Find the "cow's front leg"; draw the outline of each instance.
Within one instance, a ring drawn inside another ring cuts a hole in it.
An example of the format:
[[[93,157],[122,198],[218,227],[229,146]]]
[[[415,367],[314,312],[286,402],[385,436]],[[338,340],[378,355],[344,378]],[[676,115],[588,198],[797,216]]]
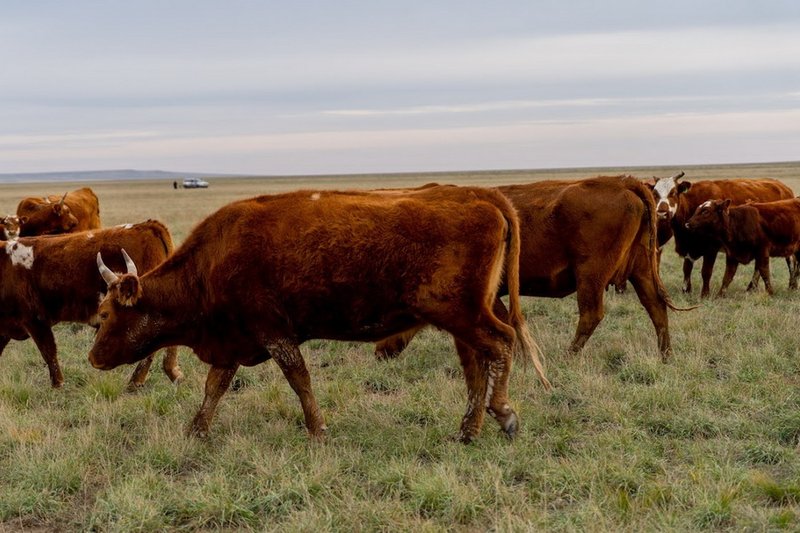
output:
[[[759,267],[755,266],[752,278],[746,289],[747,292],[751,292],[757,290],[759,282],[760,277],[760,273],[758,268]]]
[[[327,428],[312,390],[310,376],[299,348],[293,341],[283,340],[268,344],[267,348],[270,354],[280,368],[292,388],[299,397],[303,411],[306,427],[310,437],[318,439],[323,438]]]
[[[708,253],[703,256],[703,264],[701,270],[702,283],[701,298],[707,298],[710,294],[710,283],[714,266],[717,256],[717,249],[712,252]]]
[[[213,366],[209,369],[205,386],[205,397],[202,406],[194,418],[188,430],[188,434],[200,437],[206,437],[219,401],[222,396],[227,390],[238,369],[238,364],[231,368],[225,368]]]
[[[764,281],[766,290],[769,295],[773,295],[774,291],[771,282],[769,259],[769,255],[767,250],[763,250],[756,258],[756,266],[760,273]]]
[[[34,341],[42,356],[48,368],[52,387],[57,388],[62,387],[64,380],[57,356],[57,349],[51,327],[47,323],[37,322],[30,323],[27,329],[29,334]]]
[[[721,286],[717,294],[717,297],[724,297],[729,286],[738,268],[738,261],[730,256],[726,256],[726,269],[723,278]]]
[[[682,289],[682,293],[690,294],[692,291],[691,276],[693,268],[693,264],[694,260],[687,254],[684,258],[683,267],[683,271],[684,281]]]

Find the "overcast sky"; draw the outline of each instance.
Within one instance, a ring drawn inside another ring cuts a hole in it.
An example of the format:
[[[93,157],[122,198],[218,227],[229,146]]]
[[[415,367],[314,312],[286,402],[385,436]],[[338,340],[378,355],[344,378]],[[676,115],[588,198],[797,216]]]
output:
[[[800,0],[549,1],[340,1],[147,0],[59,1],[0,0],[0,173],[129,168],[252,174],[290,174],[688,164],[800,160]]]

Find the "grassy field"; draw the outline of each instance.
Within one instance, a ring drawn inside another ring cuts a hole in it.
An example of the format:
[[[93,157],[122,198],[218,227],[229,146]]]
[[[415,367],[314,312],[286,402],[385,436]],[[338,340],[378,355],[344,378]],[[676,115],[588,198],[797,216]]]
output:
[[[185,438],[184,431],[201,402],[206,369],[187,348],[180,349],[185,381],[175,387],[157,370],[142,391],[131,395],[123,390],[132,367],[101,373],[85,361],[93,331],[64,324],[57,327],[57,341],[66,381],[63,390],[51,390],[46,369],[32,341],[11,342],[0,360],[0,529],[134,531],[217,529],[374,531],[581,530],[800,530],[800,339],[797,326],[800,294],[787,291],[788,276],[783,260],[772,260],[777,295],[743,292],[753,267],[742,267],[726,299],[705,301],[698,310],[670,315],[675,359],[660,364],[653,327],[632,291],[622,296],[607,292],[606,317],[579,357],[564,355],[577,321],[576,299],[524,299],[529,323],[545,353],[553,391],[544,393],[532,370],[514,369],[509,393],[523,423],[517,440],[509,442],[488,419],[481,437],[471,446],[453,442],[467,399],[455,349],[446,334],[426,330],[397,361],[376,362],[370,345],[313,340],[302,347],[329,430],[326,442],[310,442],[305,435],[299,401],[272,362],[239,371],[238,389],[224,396],[208,440]],[[154,218],[166,222],[178,244],[199,220],[226,202],[256,194],[297,189],[412,186],[432,181],[483,185],[590,176],[600,171],[583,169],[562,171],[214,180],[208,190],[172,190],[172,182],[91,183],[99,197],[105,226]],[[778,177],[800,193],[800,164],[684,168],[688,178]],[[72,190],[77,184],[0,185],[0,211],[13,212],[20,197]],[[680,261],[669,244],[661,273],[677,304],[696,304],[699,297],[680,294]],[[642,177],[673,174],[680,168],[618,169]],[[724,261],[719,261],[712,288],[718,287]]]

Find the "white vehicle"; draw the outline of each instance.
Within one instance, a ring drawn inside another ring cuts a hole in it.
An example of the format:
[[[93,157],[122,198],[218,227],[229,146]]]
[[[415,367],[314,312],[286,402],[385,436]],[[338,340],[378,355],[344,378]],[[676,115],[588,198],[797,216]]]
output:
[[[208,188],[209,183],[201,179],[197,178],[185,178],[182,183],[183,188]]]

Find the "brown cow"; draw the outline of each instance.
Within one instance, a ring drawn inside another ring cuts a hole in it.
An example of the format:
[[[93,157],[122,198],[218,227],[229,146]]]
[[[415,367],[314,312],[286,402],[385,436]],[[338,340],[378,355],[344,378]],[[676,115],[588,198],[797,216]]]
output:
[[[726,254],[726,269],[718,295],[724,295],[737,270],[738,264],[746,264],[755,259],[756,270],[747,290],[751,291],[757,288],[759,274],[764,279],[766,290],[771,296],[774,292],[771,282],[769,263],[770,257],[794,257],[800,260],[800,199],[792,199],[761,203],[751,203],[739,206],[731,206],[731,200],[710,200],[700,205],[686,224],[687,228],[699,234],[706,235],[721,242]],[[799,269],[794,267],[791,271],[789,289],[796,289]]]
[[[190,433],[205,436],[217,405],[240,365],[252,366],[273,357],[299,398],[309,434],[319,438],[325,429],[299,345],[316,338],[372,342],[427,322],[452,334],[463,366],[468,390],[468,408],[461,424],[460,439],[468,442],[479,434],[486,408],[510,437],[518,430],[517,416],[508,404],[507,387],[512,354],[532,358],[544,385],[548,385],[520,308],[518,283],[519,227],[516,213],[506,198],[495,191],[480,188],[430,187],[401,193],[305,191],[243,200],[227,205],[201,222],[169,260],[141,278],[134,274],[108,277],[110,290],[100,306],[101,325],[88,358],[96,368],[107,369],[136,361],[158,347],[177,343],[191,347],[202,361],[210,364],[203,405],[191,424]],[[509,326],[491,311],[503,272],[507,272],[511,294]]]
[[[502,186],[497,189],[512,201],[519,214],[521,227],[520,288],[522,295],[561,298],[576,292],[580,319],[569,352],[576,353],[581,350],[604,315],[604,289],[611,284],[618,286],[630,279],[655,328],[662,359],[666,361],[671,353],[666,307],[676,309],[672,304],[660,279],[656,264],[656,226],[655,207],[652,196],[638,179],[628,176],[594,178],[578,181],[544,181],[530,184]],[[381,358],[399,355],[416,331],[409,331],[381,342],[376,347],[376,355]],[[496,310],[502,307],[498,299]]]
[[[0,234],[2,234],[3,240],[12,240],[19,237],[20,229],[21,225],[27,222],[27,217],[19,217],[15,215],[8,215],[0,220]]]
[[[52,386],[60,387],[64,381],[57,357],[57,350],[51,327],[56,323],[66,321],[98,325],[97,310],[100,298],[108,287],[96,270],[96,254],[101,251],[112,257],[111,267],[123,272],[125,268],[120,251],[124,246],[144,269],[151,269],[165,259],[171,253],[173,246],[169,232],[159,221],[148,221],[143,223],[108,229],[63,235],[22,238],[1,243],[0,262],[0,355],[10,339],[21,340],[32,337],[48,367]],[[174,382],[182,376],[176,361],[176,349],[172,346],[164,360],[164,369]],[[142,385],[152,360],[152,355],[136,369],[129,383],[130,389]]]
[[[722,246],[720,242],[708,236],[699,235],[686,228],[686,223],[698,206],[711,199],[730,199],[733,205],[739,205],[751,201],[765,202],[791,198],[795,195],[787,186],[775,179],[737,179],[700,181],[693,183],[685,181],[678,182],[684,173],[672,177],[656,179],[650,185],[656,200],[659,220],[668,220],[675,237],[675,250],[684,260],[683,268],[684,278],[683,292],[691,293],[691,274],[694,262],[702,256],[703,260],[701,275],[703,284],[700,297],[707,297],[710,293],[710,281],[716,257]]]
[[[86,187],[67,193],[63,197],[53,196],[42,198],[33,197],[24,199],[18,204],[17,211],[18,217],[28,217],[21,227],[20,236],[29,236],[68,233],[100,228],[99,207],[98,198],[90,188]]]

